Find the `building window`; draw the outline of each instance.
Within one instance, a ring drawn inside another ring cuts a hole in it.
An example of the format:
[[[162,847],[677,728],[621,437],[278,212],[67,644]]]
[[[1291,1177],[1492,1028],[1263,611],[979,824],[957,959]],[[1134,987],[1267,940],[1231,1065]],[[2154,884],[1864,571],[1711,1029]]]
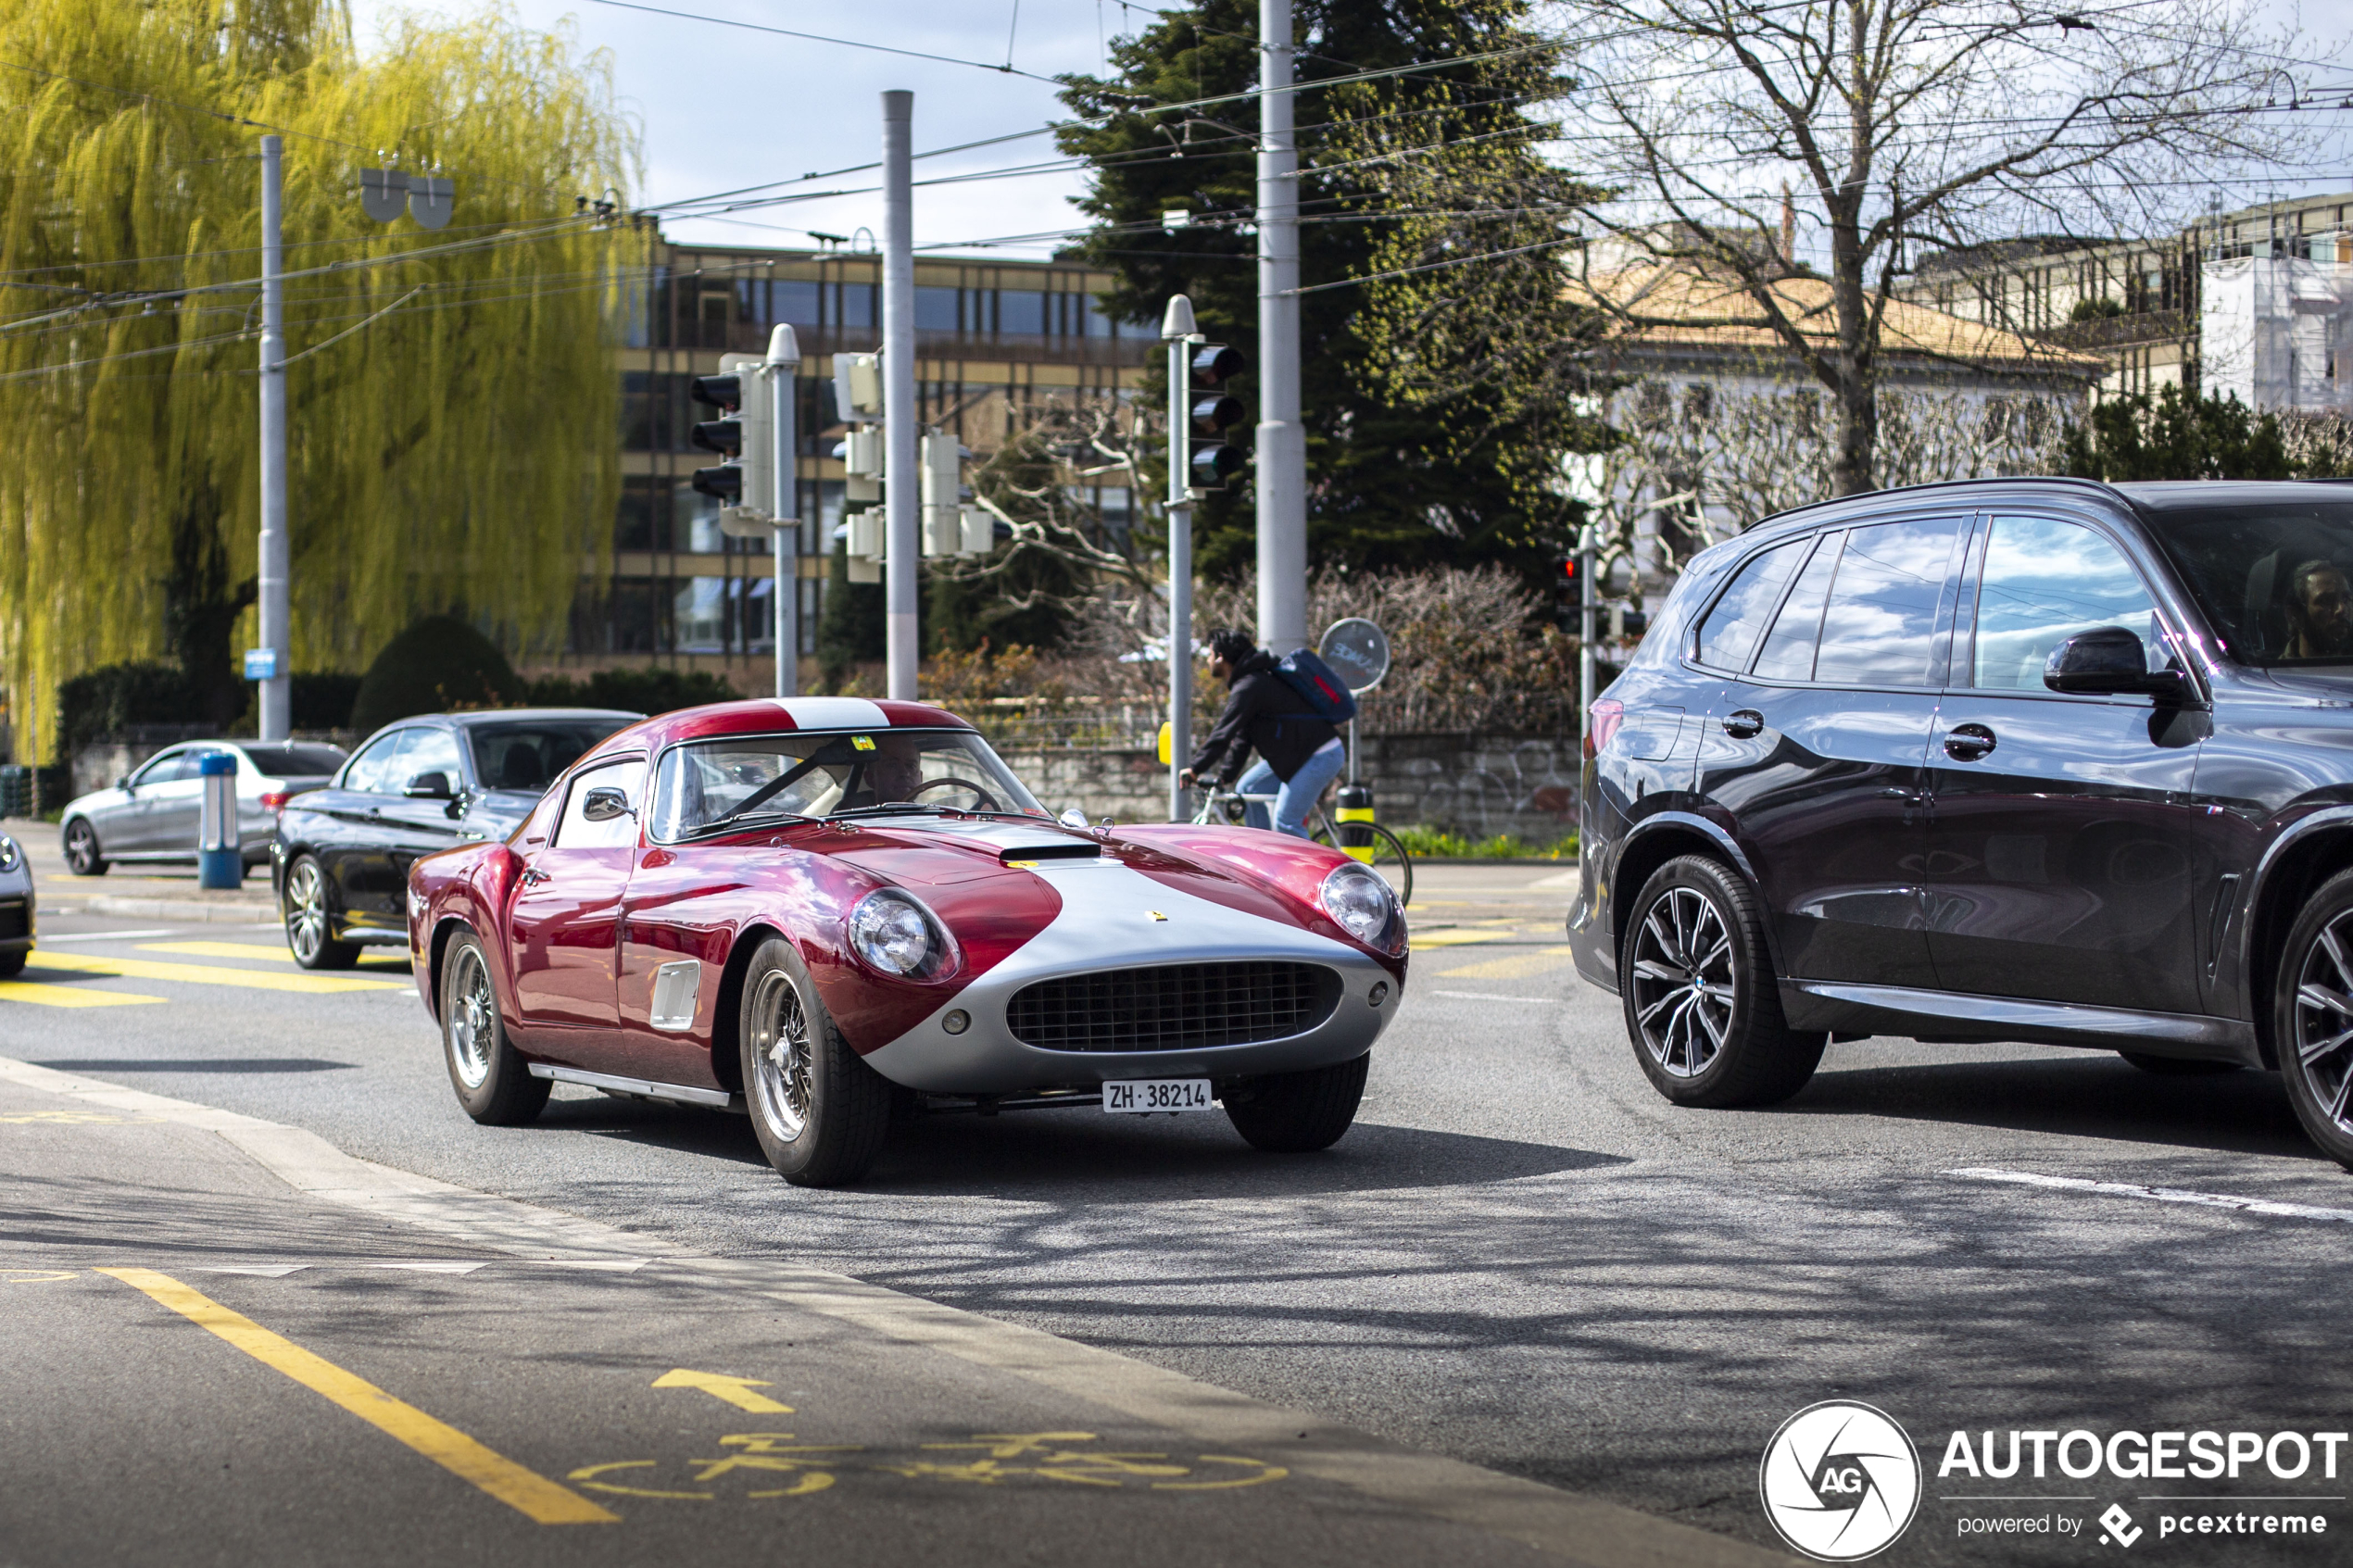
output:
[[[653,477],[632,475],[623,479],[614,534],[614,548],[626,551],[666,551],[672,547],[672,508],[669,497],[670,481]]]
[[[717,653],[726,651],[729,580],[718,577],[698,576],[676,583],[673,594],[673,621],[675,651],[694,653]]]
[[[914,291],[914,308],[915,325],[918,331],[952,333],[960,331],[960,291],[952,287],[918,286]]]
[[[814,328],[821,324],[821,285],[814,282],[799,280],[778,280],[772,286],[772,307],[775,314],[774,318],[795,325]]]
[[[1030,290],[1000,290],[998,295],[998,329],[1000,335],[1043,336],[1047,331],[1045,310],[1047,296],[1042,292]]]
[[[875,323],[875,285],[867,283],[843,283],[837,285],[835,324],[841,328],[872,328]]]

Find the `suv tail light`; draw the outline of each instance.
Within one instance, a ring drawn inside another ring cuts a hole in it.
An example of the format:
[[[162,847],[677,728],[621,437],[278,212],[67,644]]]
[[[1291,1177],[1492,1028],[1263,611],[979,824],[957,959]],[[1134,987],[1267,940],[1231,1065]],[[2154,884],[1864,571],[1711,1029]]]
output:
[[[1617,699],[1604,698],[1595,701],[1590,710],[1582,742],[1582,755],[1587,761],[1593,759],[1599,750],[1606,746],[1621,723],[1623,716],[1623,704]]]
[[[283,790],[262,792],[258,797],[261,808],[267,811],[275,812],[283,810],[290,798],[290,792]]]

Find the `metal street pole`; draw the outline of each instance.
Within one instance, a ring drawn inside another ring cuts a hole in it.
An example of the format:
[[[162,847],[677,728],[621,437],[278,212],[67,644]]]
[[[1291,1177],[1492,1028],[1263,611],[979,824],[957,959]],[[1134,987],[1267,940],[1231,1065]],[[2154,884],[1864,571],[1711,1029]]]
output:
[[[770,421],[773,443],[771,514],[774,558],[773,605],[776,696],[781,699],[798,696],[798,500],[796,462],[798,441],[797,372],[801,359],[794,329],[781,322],[773,329],[766,359],[770,383]]]
[[[1257,161],[1257,203],[1261,420],[1256,428],[1255,494],[1258,588],[1258,631],[1262,642],[1280,654],[1306,644],[1305,464],[1300,366],[1299,249],[1297,155],[1293,128],[1293,28],[1290,0],[1261,0],[1261,132]]]
[[[1596,672],[1594,645],[1597,629],[1597,594],[1594,577],[1594,532],[1590,523],[1580,531],[1579,556],[1579,661],[1580,736],[1590,733],[1590,715],[1595,696]]]
[[[290,665],[289,548],[287,532],[287,462],[282,226],[282,137],[271,133],[261,138],[262,309],[259,349],[260,514],[258,571],[258,643],[271,657],[271,671],[259,681],[258,735],[262,741],[283,741],[291,736]]]
[[[1163,334],[1166,344],[1167,398],[1168,633],[1167,646],[1170,715],[1169,821],[1181,822],[1189,818],[1179,776],[1190,758],[1189,721],[1191,696],[1192,504],[1189,487],[1190,465],[1189,362],[1192,341],[1198,336],[1189,296],[1172,295],[1164,315]]]
[[[917,459],[917,412],[915,404],[911,168],[912,91],[888,91],[882,94],[884,112],[883,358],[887,534],[886,602],[887,693],[891,699],[912,701],[917,697],[919,511],[921,496]]]

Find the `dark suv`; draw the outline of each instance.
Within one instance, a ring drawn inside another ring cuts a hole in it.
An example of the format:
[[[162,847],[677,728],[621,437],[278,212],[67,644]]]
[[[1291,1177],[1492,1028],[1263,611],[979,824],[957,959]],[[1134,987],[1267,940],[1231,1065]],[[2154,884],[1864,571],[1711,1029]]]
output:
[[[1787,512],[1694,558],[1633,660],[1592,712],[1582,781],[1583,881],[1569,929],[1581,974],[1619,995],[1641,1066],[1667,1098],[1699,1107],[1770,1104],[1803,1086],[1829,1040],[1889,1035],[1938,1043],[2022,1041],[2111,1049],[2153,1073],[2281,1070],[2298,1118],[2326,1153],[2353,1167],[2353,491],[2321,483],[2109,484],[2035,478],[1882,492]]]

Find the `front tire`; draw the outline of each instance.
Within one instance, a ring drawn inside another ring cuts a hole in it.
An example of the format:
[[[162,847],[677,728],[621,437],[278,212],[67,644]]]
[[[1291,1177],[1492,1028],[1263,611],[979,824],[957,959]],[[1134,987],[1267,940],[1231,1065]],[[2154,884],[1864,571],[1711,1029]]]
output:
[[[21,972],[25,967],[31,949],[16,949],[0,953],[0,978],[12,977]]]
[[[534,1122],[545,1107],[553,1085],[534,1076],[506,1035],[497,1006],[486,949],[474,933],[463,931],[452,938],[445,957],[441,1015],[446,1063],[459,1101],[472,1120],[486,1125],[517,1126]]]
[[[355,965],[361,950],[358,945],[334,939],[328,894],[328,879],[319,860],[305,854],[297,858],[287,871],[282,913],[289,951],[300,967],[314,970],[348,970]]]
[[[1620,971],[1624,1014],[1639,1064],[1659,1093],[1674,1103],[1704,1109],[1776,1104],[1796,1093],[1812,1077],[1827,1042],[1826,1034],[1791,1030],[1784,1018],[1758,903],[1746,884],[1724,866],[1701,856],[1672,859],[1654,874],[1635,900]]]
[[[2288,935],[2276,984],[2273,1032],[2281,1073],[2293,1109],[2310,1139],[2328,1156],[2353,1170],[2353,871],[2334,876],[2309,899]]]
[[[103,855],[94,827],[86,819],[76,819],[68,823],[64,831],[64,850],[69,869],[76,876],[92,877],[105,874],[109,864]]]
[[[1334,1145],[1349,1129],[1359,1107],[1369,1068],[1369,1052],[1352,1060],[1321,1069],[1244,1080],[1226,1096],[1226,1110],[1238,1133],[1254,1148],[1266,1152],[1298,1153],[1317,1151]]]
[[[738,1037],[746,1103],[761,1149],[784,1180],[799,1186],[831,1186],[853,1181],[868,1169],[881,1150],[890,1119],[893,1085],[858,1057],[836,1027],[803,961],[789,941],[774,936],[762,944],[746,972]]]

